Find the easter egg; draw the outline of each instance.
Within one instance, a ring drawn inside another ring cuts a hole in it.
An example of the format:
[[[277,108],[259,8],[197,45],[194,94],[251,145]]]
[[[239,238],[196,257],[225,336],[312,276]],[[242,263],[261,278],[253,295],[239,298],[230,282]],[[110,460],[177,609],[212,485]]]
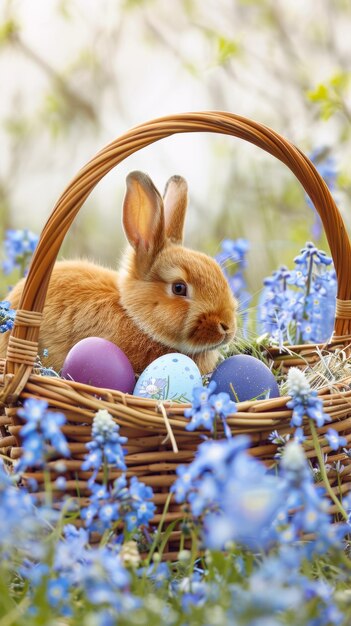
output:
[[[123,351],[113,343],[105,339],[98,337],[89,337],[80,341],[71,348],[65,360],[61,374],[62,378],[67,378],[79,382],[102,388],[114,389],[127,393],[132,393],[135,383],[135,376],[131,363]]]
[[[192,359],[185,355],[180,353],[172,353],[161,356],[147,366],[140,376],[136,384],[133,394],[137,396],[159,400],[171,399],[178,402],[190,402],[192,399],[192,392],[195,387],[202,386],[202,380],[200,372],[197,366]]]
[[[215,381],[217,385],[214,393],[224,392],[228,393],[233,401],[240,401],[280,397],[280,394],[277,382],[271,370],[260,360],[248,355],[235,355],[221,362],[212,375],[211,380]]]

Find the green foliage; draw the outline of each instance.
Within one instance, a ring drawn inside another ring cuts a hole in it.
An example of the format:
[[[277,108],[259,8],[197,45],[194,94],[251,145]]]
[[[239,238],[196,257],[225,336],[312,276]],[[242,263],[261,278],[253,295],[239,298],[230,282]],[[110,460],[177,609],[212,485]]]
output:
[[[3,121],[3,127],[8,134],[15,138],[23,139],[27,135],[29,134],[30,130],[30,125],[29,121],[26,117],[18,115],[18,116],[13,115],[13,116],[8,118]]]
[[[325,121],[329,120],[336,112],[341,112],[348,118],[350,117],[350,113],[345,102],[345,99],[349,90],[351,78],[351,72],[340,71],[332,75],[330,79],[324,83],[318,84],[315,89],[307,92],[307,96],[310,101],[319,105],[320,114],[322,119]]]
[[[123,0],[123,6],[122,4],[123,9],[128,10],[137,9],[141,7],[145,6],[153,2],[153,0]]]
[[[241,46],[237,41],[233,39],[229,39],[222,35],[217,36],[217,56],[219,64],[224,64],[231,60],[234,57],[238,57],[241,51]]]
[[[20,27],[18,23],[13,19],[9,19],[1,24],[0,25],[0,46],[3,46],[14,40],[16,36],[20,31]]]
[[[66,20],[67,20],[71,19],[72,15],[71,16],[70,4],[71,4],[70,0],[60,0],[58,4],[58,9],[57,9],[60,16]]]

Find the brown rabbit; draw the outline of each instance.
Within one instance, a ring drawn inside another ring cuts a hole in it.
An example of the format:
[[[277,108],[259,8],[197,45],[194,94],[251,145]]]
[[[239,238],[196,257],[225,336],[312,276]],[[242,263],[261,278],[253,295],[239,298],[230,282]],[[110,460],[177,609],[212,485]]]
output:
[[[234,337],[236,326],[236,303],[229,286],[217,262],[205,254],[182,247],[183,230],[187,201],[187,183],[182,177],[174,176],[168,181],[163,200],[148,176],[140,172],[131,172],[127,178],[127,187],[123,209],[123,226],[130,245],[123,258],[120,272],[114,271],[83,260],[57,262],[53,271],[48,290],[39,340],[39,353],[46,349],[49,355],[41,360],[59,372],[70,348],[82,339],[91,336],[103,337],[115,343],[126,353],[135,371],[140,373],[152,361],[163,354],[171,352],[182,352],[194,359],[202,373],[212,371],[219,357],[218,347],[224,345]],[[7,297],[13,308],[18,308],[23,285],[22,279]],[[0,336],[0,355],[5,356],[8,333]]]

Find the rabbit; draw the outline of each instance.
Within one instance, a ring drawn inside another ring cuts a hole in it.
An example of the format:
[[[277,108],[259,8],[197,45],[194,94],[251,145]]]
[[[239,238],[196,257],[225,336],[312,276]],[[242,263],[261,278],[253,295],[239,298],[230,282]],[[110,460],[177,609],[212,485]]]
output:
[[[47,354],[42,360],[42,364],[59,372],[69,351],[78,341],[90,336],[99,336],[114,343],[126,353],[136,373],[140,373],[156,358],[166,353],[181,352],[191,357],[197,364],[202,374],[212,371],[220,357],[219,348],[233,339],[236,329],[236,313],[237,303],[218,263],[206,254],[183,247],[183,232],[187,203],[187,183],[181,176],[172,176],[167,183],[163,199],[147,174],[135,170],[127,176],[123,212],[123,226],[129,245],[124,255],[118,272],[84,260],[58,261],[54,267],[48,289],[39,339],[39,354]],[[22,278],[7,297],[14,309],[18,308],[24,281]],[[0,356],[5,356],[8,334],[0,335]]]

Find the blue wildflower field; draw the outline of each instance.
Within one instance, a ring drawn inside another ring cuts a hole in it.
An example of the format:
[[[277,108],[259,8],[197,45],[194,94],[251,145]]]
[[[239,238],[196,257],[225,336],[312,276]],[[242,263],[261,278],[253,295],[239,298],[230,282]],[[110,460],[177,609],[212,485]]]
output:
[[[351,619],[351,566],[349,536],[350,530],[351,498],[346,494],[335,495],[329,484],[327,462],[321,451],[316,429],[325,426],[325,438],[332,449],[349,458],[346,439],[328,425],[329,417],[323,410],[323,405],[304,374],[298,368],[290,368],[285,385],[290,398],[292,436],[281,437],[275,430],[270,438],[277,448],[277,464],[273,471],[248,454],[249,438],[243,435],[233,435],[225,419],[237,409],[226,393],[216,393],[215,383],[194,390],[192,405],[186,412],[188,430],[203,429],[204,438],[191,465],[179,465],[176,480],[171,489],[173,498],[185,509],[178,555],[173,563],[161,560],[170,528],[149,525],[155,511],[152,489],[135,478],[127,478],[124,458],[127,441],[106,409],[96,412],[82,469],[92,472],[88,484],[90,496],[79,511],[66,492],[65,459],[69,460],[69,447],[61,429],[66,422],[65,414],[51,411],[43,399],[26,399],[21,407],[23,456],[9,469],[4,460],[0,465],[0,626],[65,624],[95,626],[131,625],[178,626],[272,626],[285,625],[318,626],[347,626]],[[336,283],[332,260],[309,241],[296,257],[293,270],[283,266],[266,279],[256,310],[258,332],[268,341],[277,344],[327,340],[332,332]],[[243,341],[252,322],[246,312],[250,299],[244,279],[248,242],[225,240],[218,258],[244,311],[241,330]],[[3,271],[17,269],[24,275],[38,238],[28,231],[8,231],[5,246],[7,257]],[[44,472],[46,487],[44,496],[38,493],[34,476],[23,486],[20,476],[33,468]],[[0,332],[10,331],[15,314],[5,299],[0,306]],[[306,422],[312,434],[319,465],[309,464],[304,447]],[[55,465],[55,483],[51,479],[49,462],[54,450],[63,458]],[[324,491],[334,500],[335,520],[329,514]],[[223,426],[224,440],[216,440],[217,422]],[[315,487],[316,477],[322,478],[326,487],[322,491]],[[118,479],[111,480],[111,472],[120,471]],[[61,492],[61,507],[54,495]]]

